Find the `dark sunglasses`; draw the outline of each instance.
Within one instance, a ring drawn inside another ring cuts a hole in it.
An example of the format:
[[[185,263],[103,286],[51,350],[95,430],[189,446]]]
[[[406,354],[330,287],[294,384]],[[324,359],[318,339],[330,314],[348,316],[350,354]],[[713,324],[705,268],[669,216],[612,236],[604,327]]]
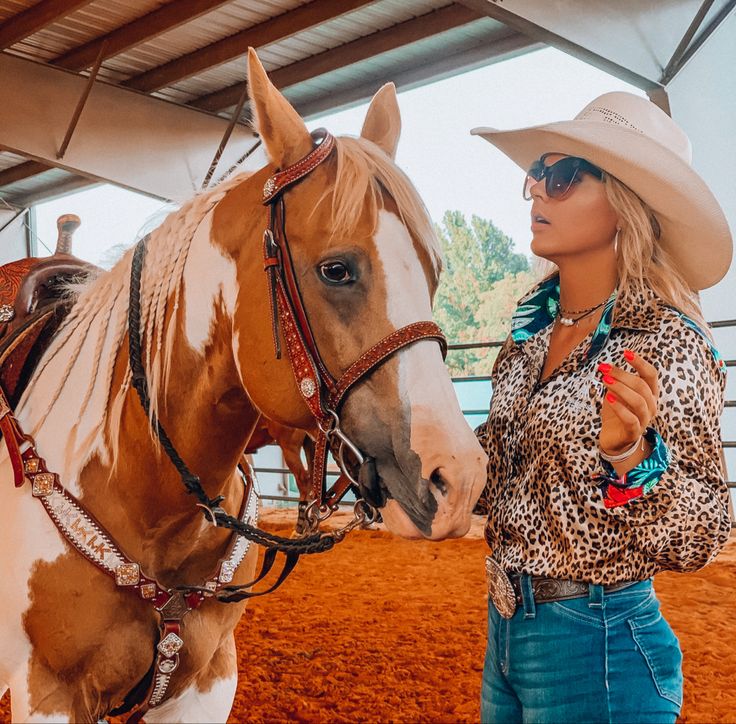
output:
[[[534,162],[528,170],[523,189],[523,199],[531,200],[531,187],[544,178],[546,195],[553,199],[562,199],[568,194],[575,182],[580,180],[582,173],[589,173],[598,179],[602,179],[603,171],[582,158],[567,156],[550,165],[545,165],[544,160],[548,154],[544,154],[539,160]]]

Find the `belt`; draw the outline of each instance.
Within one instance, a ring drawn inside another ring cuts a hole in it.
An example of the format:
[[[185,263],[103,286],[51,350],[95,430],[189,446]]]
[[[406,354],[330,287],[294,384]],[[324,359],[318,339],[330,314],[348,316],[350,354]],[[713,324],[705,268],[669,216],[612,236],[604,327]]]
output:
[[[491,599],[501,616],[511,619],[517,607],[523,603],[521,585],[521,574],[512,572],[508,573],[491,557],[486,556],[486,570],[489,594]],[[585,582],[538,576],[531,576],[531,588],[535,603],[543,603],[585,597],[589,595],[589,584]],[[610,593],[624,589],[639,581],[624,581],[603,586],[603,592]]]

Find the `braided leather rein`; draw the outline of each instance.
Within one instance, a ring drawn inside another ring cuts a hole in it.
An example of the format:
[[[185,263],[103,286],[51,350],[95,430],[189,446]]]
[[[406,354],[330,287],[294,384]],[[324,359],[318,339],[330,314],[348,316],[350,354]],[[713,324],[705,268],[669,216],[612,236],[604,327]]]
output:
[[[330,532],[319,532],[319,523],[331,515],[350,488],[364,490],[352,474],[344,458],[344,448],[349,449],[360,467],[372,463],[340,429],[339,408],[349,390],[399,350],[417,341],[431,339],[439,342],[444,356],[447,344],[441,330],[433,321],[419,321],[392,332],[360,356],[339,379],[333,378],[319,352],[301,297],[285,231],[284,193],[328,158],[335,146],[335,140],[324,128],[311,133],[316,145],[304,158],[268,179],[263,190],[263,203],[269,207],[269,225],[264,234],[264,269],[269,279],[270,305],[276,358],[281,358],[281,334],[285,342],[297,389],[319,427],[311,486],[312,501],[308,511],[309,530],[302,538],[292,539],[274,535],[230,515],[221,507],[222,497],[209,498],[198,477],[191,471],[178,453],[158,418],[151,418],[148,385],[142,361],[140,330],[141,281],[148,236],[141,240],[134,251],[131,268],[129,314],[129,354],[133,385],[163,449],[179,474],[188,494],[193,495],[208,521],[216,526],[232,530],[266,549],[260,572],[249,584],[227,587],[216,595],[220,601],[231,602],[268,593],[276,589],[294,568],[300,555],[324,552],[331,549],[353,528],[373,522],[378,516],[372,503],[360,498],[355,502],[353,519],[341,529]],[[269,574],[278,552],[286,554],[284,568],[274,584],[263,592],[246,591]],[[327,450],[332,449],[342,473],[330,490],[326,489]]]

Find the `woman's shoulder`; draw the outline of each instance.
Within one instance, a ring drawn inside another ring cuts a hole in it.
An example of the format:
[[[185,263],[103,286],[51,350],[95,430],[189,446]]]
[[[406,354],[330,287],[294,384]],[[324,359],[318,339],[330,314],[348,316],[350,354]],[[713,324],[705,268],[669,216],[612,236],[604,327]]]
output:
[[[706,323],[683,311],[677,307],[657,297],[654,301],[656,305],[659,325],[656,344],[664,345],[671,348],[681,357],[685,356],[694,362],[698,360],[706,360],[711,363],[718,373],[725,375],[726,369],[725,362],[716,346]]]

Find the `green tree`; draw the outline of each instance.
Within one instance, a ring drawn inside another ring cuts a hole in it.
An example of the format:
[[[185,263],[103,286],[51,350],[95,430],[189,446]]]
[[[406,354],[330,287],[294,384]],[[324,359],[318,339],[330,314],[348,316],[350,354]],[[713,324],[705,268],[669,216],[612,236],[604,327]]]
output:
[[[443,275],[435,298],[434,315],[450,341],[464,343],[499,340],[507,335],[514,303],[532,283],[527,256],[514,252],[514,242],[489,220],[473,215],[469,224],[460,211],[447,211],[436,230],[442,245],[445,263]],[[454,375],[488,374],[497,351],[482,349],[455,351],[448,356],[448,366]]]

